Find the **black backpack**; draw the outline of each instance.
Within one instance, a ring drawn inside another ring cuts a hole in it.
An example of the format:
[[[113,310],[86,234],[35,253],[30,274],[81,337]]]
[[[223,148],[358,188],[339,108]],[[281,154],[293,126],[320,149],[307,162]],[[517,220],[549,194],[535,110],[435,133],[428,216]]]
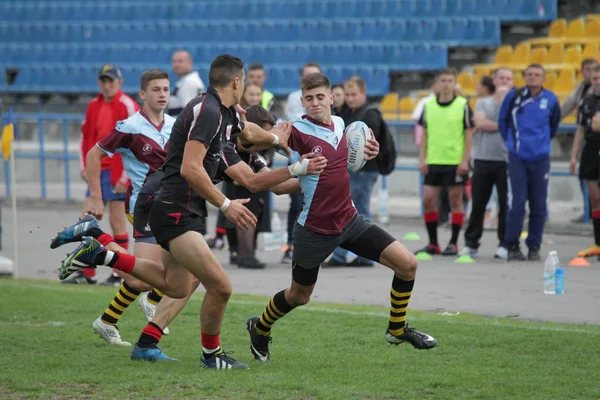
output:
[[[386,176],[391,174],[395,170],[397,154],[394,140],[387,124],[378,108],[373,106],[374,107],[367,107],[356,116],[356,121],[361,121],[367,111],[372,110],[376,112],[381,120],[381,128],[379,140],[379,147],[380,145],[379,153],[376,159],[378,165],[379,173]]]

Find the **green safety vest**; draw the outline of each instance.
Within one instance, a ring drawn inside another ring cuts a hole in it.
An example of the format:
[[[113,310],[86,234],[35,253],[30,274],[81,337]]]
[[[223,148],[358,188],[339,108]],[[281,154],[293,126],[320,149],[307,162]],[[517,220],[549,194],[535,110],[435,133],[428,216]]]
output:
[[[266,90],[263,90],[262,95],[261,101],[261,105],[264,109],[269,110],[269,106],[270,106],[273,99],[274,99],[274,95],[270,92]]]
[[[462,162],[463,158],[465,139],[465,108],[467,101],[465,97],[457,96],[449,106],[440,106],[437,101],[436,97],[429,100],[425,105],[425,120],[427,135],[427,164],[440,165],[458,165]]]

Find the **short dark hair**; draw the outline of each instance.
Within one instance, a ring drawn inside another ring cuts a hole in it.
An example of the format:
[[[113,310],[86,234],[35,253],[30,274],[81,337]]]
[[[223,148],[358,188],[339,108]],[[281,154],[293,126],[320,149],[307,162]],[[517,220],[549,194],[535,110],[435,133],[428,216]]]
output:
[[[588,65],[593,65],[598,64],[598,61],[596,59],[592,58],[585,58],[581,63],[581,69],[582,69]]]
[[[483,76],[480,80],[480,84],[487,89],[490,94],[494,94],[495,92],[495,86],[491,77],[487,76]]]
[[[211,62],[209,72],[209,85],[213,87],[220,88],[226,87],[235,77],[240,77],[243,72],[244,64],[242,60],[237,57],[227,54],[216,56],[216,58]]]
[[[149,69],[142,74],[140,78],[140,89],[144,91],[146,90],[150,82],[150,81],[158,79],[164,79],[169,80],[169,76],[167,72],[163,70],[159,69]]]
[[[504,66],[503,66],[496,68],[493,72],[493,76],[496,77],[500,71],[508,71],[512,73],[513,73],[512,69],[509,68]]]
[[[443,75],[451,75],[455,77],[458,75],[456,68],[452,67],[448,67],[441,69],[436,75],[436,79]]]
[[[342,83],[337,83],[331,86],[331,90],[333,90],[337,88],[341,88],[343,91],[344,87]]]
[[[328,89],[331,87],[329,79],[325,75],[321,73],[314,73],[301,78],[301,91],[316,89],[314,88],[325,87]]]
[[[307,62],[309,63],[305,63],[301,69],[299,70],[301,76],[303,75],[305,68],[310,67],[315,67],[319,69],[319,71],[322,71],[320,64],[319,64],[315,62]]]
[[[526,69],[525,68],[525,72],[529,70],[530,69],[535,68],[533,69],[538,69],[542,70],[542,71],[545,76],[545,69],[541,64],[535,63],[533,64],[528,65]]]
[[[275,120],[272,114],[260,105],[252,105],[246,109],[246,119],[250,122],[254,123],[262,127],[263,125],[267,123],[273,126],[275,125]]]
[[[594,74],[595,73],[596,73],[600,72],[600,64],[598,64],[594,66],[592,70]]]
[[[248,68],[248,71],[263,70],[265,69],[263,65],[264,64],[258,63],[252,63],[254,64],[250,64]]]
[[[367,88],[366,84],[363,79],[357,76],[354,76],[345,81],[345,85],[353,85],[357,87],[361,93],[365,93],[367,92]]]

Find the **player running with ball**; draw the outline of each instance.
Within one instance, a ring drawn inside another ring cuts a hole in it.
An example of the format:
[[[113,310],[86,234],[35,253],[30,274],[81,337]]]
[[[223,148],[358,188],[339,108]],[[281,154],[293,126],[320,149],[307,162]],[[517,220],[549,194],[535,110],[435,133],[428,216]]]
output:
[[[299,177],[304,199],[304,206],[294,228],[294,250],[292,268],[292,283],[290,287],[275,294],[268,303],[261,316],[250,317],[247,322],[247,328],[250,334],[252,355],[258,360],[267,361],[270,357],[269,346],[273,324],[297,307],[307,304],[313,292],[321,263],[339,246],[368,259],[379,262],[394,271],[391,289],[391,302],[389,322],[385,339],[392,344],[410,343],[417,349],[431,349],[438,343],[434,338],[407,326],[406,313],[416,274],[417,262],[413,254],[384,230],[358,214],[352,202],[349,189],[348,152],[344,135],[344,124],[341,118],[331,115],[332,96],[329,79],[322,74],[317,73],[301,78],[302,102],[308,113],[302,120],[294,122],[292,131],[287,144],[293,152],[292,161],[307,153],[319,153],[327,159],[327,166],[320,176],[303,176]],[[366,145],[367,160],[375,158],[380,150],[377,141],[371,137]]]

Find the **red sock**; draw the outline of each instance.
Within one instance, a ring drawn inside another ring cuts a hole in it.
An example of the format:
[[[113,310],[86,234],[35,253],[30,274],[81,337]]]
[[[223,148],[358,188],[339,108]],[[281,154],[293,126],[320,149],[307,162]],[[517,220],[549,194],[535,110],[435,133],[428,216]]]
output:
[[[201,341],[202,347],[208,350],[212,350],[216,349],[221,346],[220,345],[220,335],[219,333],[215,335],[209,335],[203,332],[201,332]]]
[[[104,233],[98,237],[97,240],[104,246],[105,246],[113,242],[115,242],[115,240],[112,235],[105,233]]]
[[[437,231],[437,227],[439,216],[437,210],[432,212],[424,212],[424,219],[426,226],[429,238],[429,243],[432,245],[438,245]]]
[[[124,234],[120,235],[114,235],[114,240],[116,243],[117,244],[122,247],[126,250],[128,250],[129,238],[128,232]]]
[[[84,268],[80,271],[82,271],[83,275],[89,278],[94,278],[96,275],[96,269],[94,268]]]
[[[163,333],[161,329],[155,324],[151,322],[147,324],[147,326],[143,329],[142,334],[143,335],[147,335],[155,339],[157,341],[154,343],[158,343],[162,337]]]
[[[114,257],[118,257],[117,258],[112,266],[113,268],[129,274],[131,273],[135,265],[136,257],[132,255],[124,253],[115,253]]]
[[[456,212],[458,213],[451,213],[451,224],[453,225],[457,225],[462,226],[464,222],[464,220],[465,214],[461,212]]]

